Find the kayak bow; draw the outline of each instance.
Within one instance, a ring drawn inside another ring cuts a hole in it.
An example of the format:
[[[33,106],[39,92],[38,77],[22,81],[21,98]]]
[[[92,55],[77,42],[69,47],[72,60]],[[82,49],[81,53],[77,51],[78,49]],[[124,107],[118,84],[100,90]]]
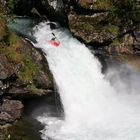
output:
[[[49,40],[48,42],[52,45],[56,47],[58,47],[60,44],[60,42],[55,40]]]

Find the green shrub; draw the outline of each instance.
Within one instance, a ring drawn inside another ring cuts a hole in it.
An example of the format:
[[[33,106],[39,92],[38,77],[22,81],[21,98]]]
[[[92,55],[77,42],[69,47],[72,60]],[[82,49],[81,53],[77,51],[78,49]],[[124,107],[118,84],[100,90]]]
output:
[[[16,4],[17,4],[19,0],[6,0],[6,5],[8,14],[12,14]]]

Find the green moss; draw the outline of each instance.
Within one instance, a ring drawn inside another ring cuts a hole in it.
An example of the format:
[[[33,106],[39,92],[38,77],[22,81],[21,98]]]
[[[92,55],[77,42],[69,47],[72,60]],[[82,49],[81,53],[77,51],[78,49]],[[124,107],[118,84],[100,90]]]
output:
[[[94,28],[90,23],[86,22],[87,23],[83,24],[82,28],[83,26],[83,30],[84,29],[88,31],[90,31],[94,29]]]
[[[31,84],[27,86],[27,89],[33,91],[35,91],[37,89],[35,85],[33,84],[35,83],[31,83]]]
[[[0,43],[0,47],[1,53],[7,57],[9,61],[15,64],[19,63],[21,60],[21,56],[17,51],[18,46],[19,48],[19,40],[15,33],[9,32],[6,38],[6,40],[4,40]]]
[[[17,52],[15,52],[17,51],[13,49],[15,48],[9,47],[4,47],[3,52],[4,55],[8,58],[9,62],[13,63],[14,64],[20,63],[21,59],[21,57],[19,53]]]
[[[120,45],[120,40],[118,38],[114,40],[112,40],[114,41],[110,44],[114,46]]]
[[[73,24],[71,25],[75,28],[77,28],[82,30],[91,31],[95,28],[94,27],[91,23],[87,22],[79,22],[77,24]]]
[[[106,9],[110,8],[111,4],[110,0],[97,0],[93,5],[94,9]]]
[[[17,36],[14,32],[10,31],[9,31],[7,39],[7,43],[10,47],[11,46],[18,43],[19,40]]]
[[[2,139],[0,140],[39,140],[41,139],[38,132],[37,132],[33,129],[39,129],[35,127],[39,127],[40,126],[36,126],[32,124],[28,121],[24,119],[25,120],[21,120],[16,123],[12,126],[11,126],[8,128],[6,128],[0,129],[0,134],[2,137]]]
[[[6,56],[9,62],[13,63],[14,64],[20,64],[22,65],[20,69],[19,70],[18,77],[19,75],[20,80],[25,81],[29,81],[27,82],[31,81],[32,82],[34,77],[37,73],[38,72],[38,68],[36,64],[33,61],[31,57],[29,51],[30,53],[28,46],[27,49],[25,45],[25,50],[23,50],[22,54],[20,51],[21,48],[19,47],[21,46],[20,41],[16,34],[10,31],[9,31],[5,41],[3,39],[3,42],[0,42],[0,53]]]
[[[115,35],[116,33],[117,35],[119,31],[119,27],[114,25],[109,24],[108,26],[104,26],[106,27],[104,28],[106,32],[108,32]]]
[[[19,40],[15,33],[14,33],[10,31],[8,34],[8,37],[7,35],[5,42],[4,39],[0,46],[1,53],[7,57],[9,61],[15,64],[19,63],[21,60],[21,56],[17,51],[18,46],[19,48]]]
[[[29,56],[26,56],[22,57],[22,59],[23,65],[19,72],[19,78],[23,80],[24,81],[33,81],[33,79],[36,74],[38,70],[38,67],[37,66]]]

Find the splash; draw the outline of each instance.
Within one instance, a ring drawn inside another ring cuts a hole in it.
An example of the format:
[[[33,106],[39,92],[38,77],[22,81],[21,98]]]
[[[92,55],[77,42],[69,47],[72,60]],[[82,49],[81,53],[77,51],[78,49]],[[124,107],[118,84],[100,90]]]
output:
[[[111,81],[111,78],[109,74],[105,77],[101,72],[101,65],[97,59],[84,45],[74,38],[72,36],[66,29],[60,28],[52,31],[47,23],[42,23],[34,28],[35,33],[34,34],[38,43],[36,46],[40,48],[44,51],[46,55],[46,59],[48,60],[50,69],[52,72],[60,95],[64,110],[64,118],[53,117],[47,114],[47,112],[43,115],[36,117],[40,122],[45,125],[44,129],[41,131],[43,140],[108,140],[138,140],[140,137],[140,94],[128,94],[122,90],[117,91],[115,87],[109,80]],[[54,33],[57,38],[60,42],[60,47],[54,47],[47,42],[53,37],[52,32]]]

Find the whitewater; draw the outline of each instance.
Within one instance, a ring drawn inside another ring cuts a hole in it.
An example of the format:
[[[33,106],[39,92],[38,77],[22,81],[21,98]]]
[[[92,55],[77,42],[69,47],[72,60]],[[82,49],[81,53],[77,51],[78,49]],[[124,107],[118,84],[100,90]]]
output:
[[[139,89],[135,90],[128,90],[129,86],[127,88],[127,81],[125,80],[120,82],[120,78],[118,78],[117,73],[119,69],[115,73],[113,69],[109,71],[106,75],[102,74],[101,70],[102,66],[98,60],[90,51],[85,45],[81,43],[72,36],[69,31],[65,29],[60,27],[56,29],[52,30],[48,22],[41,23],[34,28],[34,35],[36,39],[37,43],[35,46],[42,49],[49,64],[49,67],[53,75],[61,100],[63,107],[64,113],[64,117],[57,117],[51,116],[46,112],[42,115],[35,118],[44,125],[44,130],[41,130],[42,135],[42,139],[47,140],[140,140],[140,96]],[[60,42],[61,42],[59,47],[55,47],[51,45],[48,41],[53,37],[52,31]],[[126,85],[120,88],[119,84]]]

